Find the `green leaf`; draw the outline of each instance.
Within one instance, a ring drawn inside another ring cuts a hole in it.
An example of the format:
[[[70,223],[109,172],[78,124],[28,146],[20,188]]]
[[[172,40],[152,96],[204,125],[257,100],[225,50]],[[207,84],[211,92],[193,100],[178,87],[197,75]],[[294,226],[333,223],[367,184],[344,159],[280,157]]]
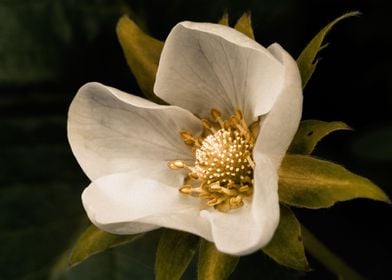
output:
[[[216,248],[214,244],[203,239],[202,238],[201,242],[199,254],[198,271],[198,279],[203,280],[214,280],[227,279],[235,269],[239,261],[239,257],[232,256],[219,252]]]
[[[324,27],[308,44],[297,59],[297,63],[300,71],[303,85],[303,89],[311,77],[316,68],[318,61],[316,57],[319,51],[320,51],[328,45],[322,45],[325,37],[328,33],[334,26],[336,24],[342,20],[351,17],[360,15],[360,13],[356,11],[350,12],[339,17]]]
[[[80,194],[72,185],[61,182],[32,183],[28,184],[0,185],[0,231],[1,252],[0,257],[0,279],[47,279],[51,268],[52,261],[60,255],[66,248],[75,231],[81,224],[82,210],[80,206]],[[23,173],[19,170],[19,174],[14,174],[17,180],[24,180]],[[7,164],[0,158],[1,167]],[[24,168],[22,163],[19,168]],[[26,153],[30,152],[26,147]]]
[[[246,12],[248,13],[244,13],[238,20],[234,27],[236,30],[241,32],[249,37],[254,40],[255,39],[253,29],[252,27],[251,16],[250,12]]]
[[[142,236],[141,234],[135,235],[116,235],[105,232],[99,229],[95,225],[90,225],[89,227],[80,237],[73,248],[70,258],[69,262],[70,266],[78,264],[93,255],[102,252],[111,248],[116,247],[135,240]]]
[[[226,11],[218,22],[218,24],[225,25],[225,26],[229,26],[229,17],[227,12]]]
[[[52,89],[48,92],[36,91],[5,91],[0,96],[0,111],[5,113],[0,121],[0,126],[3,131],[0,141],[0,161],[0,234],[1,251],[0,256],[0,279],[47,279],[54,261],[60,255],[68,248],[69,244],[75,236],[75,232],[83,223],[84,212],[80,202],[81,186],[86,185],[86,180],[70,151],[65,135],[66,127],[65,116],[61,113],[63,106],[58,106],[68,99],[59,91]],[[34,110],[40,110],[42,114],[33,114]],[[47,110],[43,108],[52,108]]]
[[[126,16],[120,18],[117,24],[116,30],[119,41],[121,45],[128,64],[132,71],[137,81],[140,88],[149,99],[158,103],[163,103],[153,92],[153,88],[160,56],[164,43],[146,34],[137,26],[135,22],[130,19]]]
[[[8,148],[0,150],[0,185],[5,186],[24,183],[26,193],[35,191],[27,189],[30,182],[35,186],[40,184],[40,187],[49,189],[59,183],[68,185],[75,193],[76,202],[80,201],[79,193],[81,187],[87,183],[84,176],[77,165],[68,145],[66,138],[64,134],[66,130],[66,120],[64,115],[48,115],[42,114],[42,116],[13,116],[8,115],[0,120],[0,126],[4,132],[0,140],[0,145]],[[17,98],[13,99],[3,93],[0,98],[0,111],[6,112],[12,108],[17,112],[24,112],[23,108],[40,108],[39,106],[50,106],[54,107],[57,101],[64,103],[66,97],[56,92],[51,92],[47,94],[36,93],[33,98],[22,98],[23,102],[17,102]],[[73,207],[83,208],[76,203],[73,203]],[[13,94],[20,97],[21,99],[21,94]],[[39,207],[35,211],[40,212]]]
[[[0,5],[1,30],[0,43],[0,55],[1,59],[0,68],[0,82],[12,84],[24,84],[36,82],[46,82],[59,79],[62,73],[61,65],[62,61],[61,58],[66,54],[60,35],[65,37],[67,32],[62,32],[62,34],[56,34],[55,28],[48,28],[48,25],[55,26],[63,31],[70,28],[69,22],[65,22],[63,17],[64,7],[55,10],[55,6],[64,6],[63,2],[55,5],[49,1],[42,1],[41,5],[25,4],[12,2]]]
[[[155,270],[157,280],[171,280],[180,279],[189,265],[198,247],[200,238],[194,235],[184,232],[166,229],[163,233],[160,239],[156,255]]]
[[[155,231],[143,235],[143,237],[134,242],[129,243],[122,246],[112,248],[100,254],[95,255],[80,264],[81,265],[74,266],[56,275],[52,275],[52,280],[101,280],[114,279],[118,280],[139,279],[154,279],[154,256],[157,247],[158,239],[161,233],[160,231]]]
[[[301,122],[300,126],[288,150],[288,153],[297,154],[303,154],[307,155],[311,154],[319,141],[329,134],[335,131],[342,130],[352,130],[348,125],[342,122],[327,122],[316,120],[306,120]]]
[[[301,227],[295,215],[288,206],[280,205],[280,222],[272,240],[267,246],[262,249],[264,253],[268,255],[278,263],[285,266],[298,270],[309,271],[309,265],[305,255],[301,232]]]
[[[279,195],[280,201],[292,206],[310,208],[314,209],[321,208],[330,207],[337,202],[351,200],[357,198],[366,198],[390,203],[389,199],[383,191],[370,181],[349,171],[343,167],[334,163],[302,155],[286,155],[279,171]]]
[[[78,70],[83,64],[80,59],[81,56],[86,60],[91,60],[92,51],[96,45],[98,37],[103,38],[110,35],[107,29],[112,28],[113,19],[117,18],[120,10],[120,4],[116,1],[86,0],[76,5],[71,1],[40,0],[31,2],[3,1],[0,5],[1,30],[0,43],[0,83],[19,87],[22,85],[51,83],[55,84],[60,81],[69,82]],[[107,51],[110,47],[110,39],[103,43],[108,45],[102,46],[101,41],[99,45]],[[111,52],[106,56],[111,57]]]

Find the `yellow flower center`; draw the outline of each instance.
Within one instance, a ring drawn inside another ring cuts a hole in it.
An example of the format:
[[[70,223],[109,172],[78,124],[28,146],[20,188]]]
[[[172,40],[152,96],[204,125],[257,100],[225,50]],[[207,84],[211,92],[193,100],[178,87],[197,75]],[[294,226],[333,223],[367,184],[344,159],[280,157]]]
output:
[[[248,198],[252,195],[253,189],[253,172],[255,165],[252,158],[252,151],[255,141],[258,126],[258,122],[253,123],[249,128],[247,125],[240,110],[226,120],[222,120],[221,113],[217,110],[212,108],[211,112],[212,120],[204,119],[202,121],[204,129],[203,135],[199,137],[194,137],[190,132],[183,130],[179,133],[187,146],[191,146],[195,156],[195,161],[193,166],[187,165],[183,160],[176,160],[169,162],[169,167],[173,169],[179,169],[186,168],[190,171],[185,179],[184,185],[179,189],[181,193],[198,197],[205,199],[207,205],[215,207],[219,211],[226,212],[232,209],[240,207],[244,205],[244,199]]]

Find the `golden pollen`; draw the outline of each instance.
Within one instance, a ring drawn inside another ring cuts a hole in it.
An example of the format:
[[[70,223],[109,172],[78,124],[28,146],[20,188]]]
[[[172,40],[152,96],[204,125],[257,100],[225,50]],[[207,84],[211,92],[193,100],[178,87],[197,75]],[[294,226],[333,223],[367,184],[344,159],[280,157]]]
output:
[[[240,110],[226,120],[222,120],[222,115],[217,109],[212,109],[211,112],[212,119],[203,119],[202,122],[204,129],[203,137],[195,137],[189,132],[181,129],[180,134],[185,144],[191,146],[195,156],[194,166],[189,166],[180,160],[176,160],[169,162],[169,167],[173,169],[181,169],[186,168],[190,171],[187,176],[184,183],[179,189],[182,194],[190,195],[205,199],[206,205],[224,212],[243,206],[245,201],[252,195],[253,189],[253,172],[255,165],[252,156],[252,152],[257,132],[255,122],[248,127]]]

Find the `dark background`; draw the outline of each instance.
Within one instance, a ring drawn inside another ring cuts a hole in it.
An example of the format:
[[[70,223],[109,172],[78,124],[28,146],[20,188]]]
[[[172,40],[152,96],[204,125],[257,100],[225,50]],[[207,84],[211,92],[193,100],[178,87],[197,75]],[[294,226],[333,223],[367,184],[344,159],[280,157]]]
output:
[[[50,0],[0,0],[0,230],[0,279],[91,279],[150,279],[152,275],[153,245],[156,240],[154,234],[137,243],[99,255],[67,273],[60,273],[66,264],[67,251],[87,223],[80,201],[80,193],[88,182],[72,155],[67,143],[66,132],[67,109],[78,88],[88,81],[98,81],[135,94],[141,94],[127,66],[114,32],[117,19],[126,11],[147,31],[163,41],[174,24],[182,20],[205,21],[216,22],[226,9],[230,14],[232,23],[246,10],[252,11],[256,39],[265,46],[277,41],[296,58],[308,42],[324,25],[345,12],[359,9],[364,15],[341,22],[327,37],[331,45],[320,54],[321,60],[315,74],[305,90],[304,119],[342,120],[354,128],[355,132],[338,132],[324,140],[318,147],[316,155],[341,163],[354,172],[364,175],[376,183],[391,196],[392,138],[392,81],[391,77],[392,54],[392,21],[386,1],[316,1],[293,0],[223,1],[188,1],[172,0],[168,1]],[[339,204],[330,209],[316,211],[306,210],[296,211],[300,220],[351,266],[370,279],[390,279],[389,273],[392,262],[391,206],[367,200],[357,200]],[[288,270],[282,270],[266,257],[260,254],[243,259],[232,279],[336,279],[310,257],[314,271],[306,275]]]

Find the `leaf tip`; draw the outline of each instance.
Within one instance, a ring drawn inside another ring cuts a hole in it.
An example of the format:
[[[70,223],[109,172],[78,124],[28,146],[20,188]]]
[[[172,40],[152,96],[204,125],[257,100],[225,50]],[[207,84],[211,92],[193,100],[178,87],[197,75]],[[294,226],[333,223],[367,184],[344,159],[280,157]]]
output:
[[[351,132],[355,131],[355,129],[349,125],[344,122],[338,121],[334,123],[336,123],[339,126],[341,127],[337,127],[337,130],[342,130],[351,131]]]
[[[363,13],[357,10],[353,10],[355,11],[350,11],[345,13],[336,19],[333,23],[333,24],[338,22],[344,19],[351,17],[357,17],[362,16]]]
[[[362,12],[358,10],[356,10],[346,13],[347,16],[362,16],[363,14]]]
[[[254,32],[252,25],[252,21],[251,14],[250,10],[245,11],[237,21],[234,27],[236,30],[241,32],[247,36],[254,40],[255,39]]]
[[[126,14],[123,14],[118,20],[116,26],[116,33],[120,40],[123,38],[121,37],[125,37],[127,33],[128,33],[132,30],[140,30],[139,26]]]
[[[318,59],[316,57],[321,50],[325,48],[327,44],[322,45],[326,36],[333,27],[339,22],[347,18],[351,17],[360,16],[362,12],[356,11],[352,11],[344,14],[334,20],[324,27],[308,44],[298,57],[297,62],[300,70],[303,83],[303,87],[304,89],[314,72],[317,64]]]
[[[122,26],[131,20],[130,19],[126,14],[122,15],[118,20],[116,26],[116,30],[118,30]]]
[[[243,16],[245,16],[251,18],[251,12],[252,11],[248,10],[244,12]]]
[[[222,16],[218,22],[218,24],[225,25],[225,26],[229,26],[229,17],[227,9],[226,11],[225,9]]]
[[[385,198],[380,201],[382,201],[389,205],[392,205],[392,201],[387,194],[386,195],[384,191],[383,193],[384,197]]]
[[[368,197],[371,199],[386,203],[387,204],[391,205],[392,203],[391,199],[389,197],[381,188],[376,185],[372,183],[374,187],[377,191],[378,195],[375,197]]]
[[[347,125],[345,129],[348,131],[354,132],[356,130],[352,127]]]
[[[310,263],[306,263],[304,267],[303,268],[304,273],[305,272],[309,272],[313,271],[313,270],[309,264]]]

